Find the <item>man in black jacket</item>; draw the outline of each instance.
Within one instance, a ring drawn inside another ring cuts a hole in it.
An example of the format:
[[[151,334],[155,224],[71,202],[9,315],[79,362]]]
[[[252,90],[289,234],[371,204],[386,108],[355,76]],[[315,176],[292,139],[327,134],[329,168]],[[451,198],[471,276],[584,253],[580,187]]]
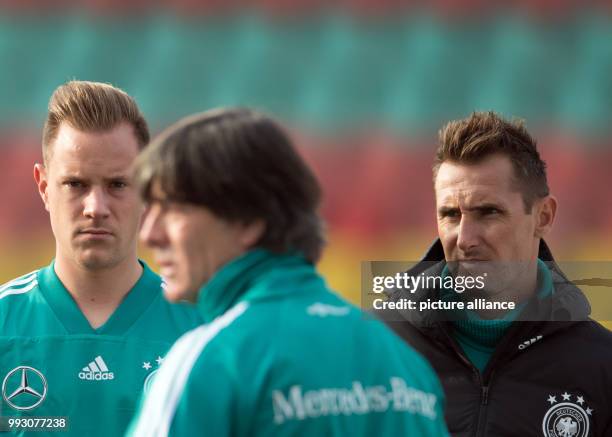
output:
[[[583,293],[568,280],[558,267],[543,239],[554,223],[557,202],[549,193],[544,162],[540,158],[535,141],[520,123],[507,121],[492,112],[473,114],[468,118],[448,123],[440,132],[440,143],[434,166],[434,179],[439,239],[431,247],[421,262],[408,272],[409,276],[445,279],[479,275],[486,278],[483,289],[474,288],[463,293],[456,287],[430,286],[411,291],[397,289],[390,293],[390,300],[398,302],[406,298],[421,301],[463,301],[463,310],[386,311],[380,314],[395,331],[428,358],[440,377],[447,396],[446,420],[453,436],[516,437],[530,436],[561,437],[612,436],[612,333],[589,318],[590,306]],[[501,311],[492,306],[470,310],[465,307],[478,301],[491,303],[513,302],[515,310]]]

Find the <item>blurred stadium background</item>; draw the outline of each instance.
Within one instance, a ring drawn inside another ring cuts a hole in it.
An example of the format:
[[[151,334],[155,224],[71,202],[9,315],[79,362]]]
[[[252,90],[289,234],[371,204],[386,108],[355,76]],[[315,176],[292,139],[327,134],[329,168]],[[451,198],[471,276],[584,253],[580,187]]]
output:
[[[250,105],[271,113],[290,124],[303,154],[314,167],[326,191],[323,212],[329,227],[329,247],[320,266],[334,288],[357,304],[360,299],[360,260],[417,260],[436,235],[430,168],[438,129],[446,120],[465,117],[473,110],[493,110],[525,119],[548,163],[551,188],[560,200],[559,218],[549,242],[559,260],[612,260],[612,198],[610,191],[612,160],[612,1],[546,0],[437,0],[433,1],[357,0],[330,1],[316,0],[169,0],[154,2],[143,0],[0,0],[0,283],[50,262],[54,246],[47,217],[32,180],[32,164],[40,159],[40,135],[48,99],[56,86],[72,78],[114,83],[135,97],[156,132],[183,115],[222,105]]]

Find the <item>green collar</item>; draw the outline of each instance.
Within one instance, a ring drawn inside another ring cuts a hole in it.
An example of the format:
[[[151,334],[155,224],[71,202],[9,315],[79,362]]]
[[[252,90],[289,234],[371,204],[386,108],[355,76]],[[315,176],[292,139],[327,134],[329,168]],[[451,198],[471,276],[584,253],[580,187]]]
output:
[[[231,261],[220,268],[207,283],[200,288],[197,303],[198,309],[205,322],[209,322],[226,311],[240,301],[260,299],[307,289],[315,285],[325,285],[315,270],[312,264],[308,263],[302,256],[294,254],[275,254],[263,249],[254,249]]]
[[[464,317],[459,320],[455,320],[453,324],[457,333],[478,343],[486,347],[494,347],[510,326],[517,318],[526,306],[528,302],[523,302],[499,319],[482,319],[476,312],[469,310],[463,310]],[[552,274],[544,262],[538,258],[537,263],[537,271],[538,283],[536,296],[540,299],[547,297],[553,293],[553,287]],[[444,289],[440,291],[442,299],[460,299],[460,294],[448,289]],[[445,266],[441,274],[443,278],[450,274],[448,266]]]
[[[139,260],[143,268],[142,274],[137,282],[124,298],[105,324],[96,329],[92,328],[73,298],[57,275],[54,268],[54,261],[48,266],[39,272],[39,285],[41,292],[60,322],[69,334],[123,335],[142,314],[147,307],[161,294],[161,279],[143,262]]]

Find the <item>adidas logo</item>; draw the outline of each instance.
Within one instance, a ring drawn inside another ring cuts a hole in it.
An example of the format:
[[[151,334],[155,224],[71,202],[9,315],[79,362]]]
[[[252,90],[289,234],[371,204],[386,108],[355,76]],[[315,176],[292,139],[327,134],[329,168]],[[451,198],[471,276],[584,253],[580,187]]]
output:
[[[518,346],[518,350],[522,350],[528,347],[538,341],[542,339],[543,337],[542,335],[538,335],[537,337],[532,338],[529,340],[525,341]]]
[[[111,380],[115,378],[113,372],[110,372],[106,364],[101,356],[97,356],[95,359],[86,366],[79,372],[78,377],[83,380],[93,380],[97,381],[104,380]]]

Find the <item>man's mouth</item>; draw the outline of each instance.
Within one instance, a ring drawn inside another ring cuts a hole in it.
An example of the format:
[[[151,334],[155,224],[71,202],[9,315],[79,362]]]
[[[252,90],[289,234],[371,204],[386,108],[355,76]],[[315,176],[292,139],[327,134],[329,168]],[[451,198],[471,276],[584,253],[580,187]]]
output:
[[[79,236],[85,237],[85,238],[98,240],[107,239],[114,235],[110,230],[103,228],[85,228],[78,231],[77,234]]]
[[[92,234],[96,235],[113,234],[108,230],[100,228],[87,228],[82,230],[81,229],[80,233]]]
[[[173,276],[174,270],[174,265],[172,262],[168,261],[162,261],[156,260],[157,265],[158,264],[160,271],[160,275],[165,278],[169,278]]]

